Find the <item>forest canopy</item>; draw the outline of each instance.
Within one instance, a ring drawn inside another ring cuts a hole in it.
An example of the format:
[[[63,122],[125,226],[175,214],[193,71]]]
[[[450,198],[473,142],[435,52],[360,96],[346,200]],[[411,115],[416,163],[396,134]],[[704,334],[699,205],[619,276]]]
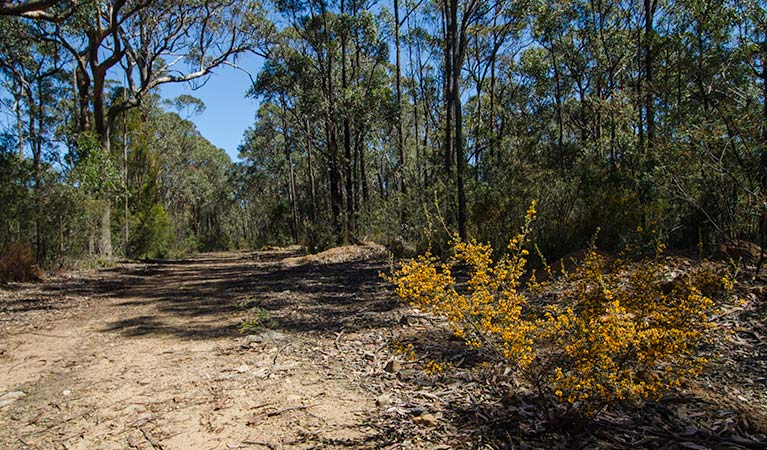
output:
[[[172,2],[120,0],[83,2],[65,1],[0,2],[0,107],[7,119],[0,131],[0,246],[27,242],[39,265],[53,265],[84,257],[160,257],[196,251],[295,243],[315,249],[373,239],[402,254],[444,249],[452,232],[500,247],[518,228],[530,200],[537,199],[539,214],[530,235],[548,257],[556,257],[585,246],[596,235],[598,247],[652,252],[661,242],[677,248],[714,249],[722,242],[739,238],[764,246],[767,232],[767,9],[762,1],[639,0],[612,2],[588,0],[455,1],[192,1]],[[258,101],[253,124],[244,134],[237,163],[202,137],[190,119],[205,106],[190,95],[167,101],[160,98],[158,88],[165,83],[199,82],[248,52],[265,59],[247,95]]]

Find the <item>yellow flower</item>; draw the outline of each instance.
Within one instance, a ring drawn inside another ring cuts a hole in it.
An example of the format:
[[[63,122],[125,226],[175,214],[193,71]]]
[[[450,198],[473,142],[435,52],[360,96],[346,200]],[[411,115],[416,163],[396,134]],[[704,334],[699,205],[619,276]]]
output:
[[[568,277],[564,288],[553,280],[551,285],[537,282],[534,273],[525,287],[521,282],[527,264],[527,237],[536,206],[534,201],[528,210],[521,232],[509,240],[508,252],[494,261],[492,246],[475,241],[462,241],[456,236],[453,241],[454,257],[443,263],[428,253],[404,264],[387,279],[395,284],[395,292],[406,302],[416,308],[445,318],[454,334],[474,348],[490,348],[524,373],[536,374],[531,380],[540,390],[549,392],[559,401],[574,404],[586,414],[593,412],[594,406],[623,400],[655,397],[680,384],[686,378],[698,375],[706,361],[695,354],[698,346],[711,336],[714,300],[702,294],[713,284],[730,290],[735,282],[727,277],[709,277],[707,281],[692,276],[671,292],[663,291],[662,282],[665,267],[659,262],[628,263],[619,260],[609,267],[601,255],[592,250]],[[458,288],[452,270],[458,264],[469,269],[465,287]],[[532,300],[550,286],[555,287],[545,294],[556,300],[543,307]],[[447,363],[430,361],[423,367],[429,373],[439,373]],[[410,355],[413,347],[399,344],[395,351]],[[665,244],[658,244],[658,254],[665,250]]]

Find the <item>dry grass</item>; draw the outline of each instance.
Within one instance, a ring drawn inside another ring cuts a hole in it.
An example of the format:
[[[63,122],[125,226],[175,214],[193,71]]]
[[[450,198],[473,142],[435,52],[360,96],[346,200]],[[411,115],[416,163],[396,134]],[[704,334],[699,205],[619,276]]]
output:
[[[4,247],[0,251],[0,282],[24,282],[39,281],[41,275],[35,261],[31,246],[28,242],[16,241]]]

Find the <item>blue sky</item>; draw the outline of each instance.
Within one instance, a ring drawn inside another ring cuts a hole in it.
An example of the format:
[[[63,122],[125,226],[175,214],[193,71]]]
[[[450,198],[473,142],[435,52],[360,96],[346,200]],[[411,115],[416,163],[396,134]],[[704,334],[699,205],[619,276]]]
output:
[[[187,118],[196,124],[202,135],[214,145],[225,150],[233,160],[237,161],[238,147],[242,139],[244,130],[253,124],[258,103],[255,99],[245,98],[245,94],[251,85],[251,79],[246,72],[228,66],[223,66],[216,69],[205,85],[194,91],[189,83],[172,83],[161,85],[162,98],[171,99],[183,94],[191,95],[200,99],[205,103],[206,109],[203,114]],[[255,78],[263,63],[263,58],[248,54],[238,59],[237,65],[251,74]],[[10,108],[0,107],[0,128],[15,130],[15,117]],[[0,89],[0,99],[8,94],[7,90]],[[119,75],[111,78],[119,80]]]
[[[214,145],[225,150],[233,160],[237,160],[238,146],[241,142],[244,130],[253,124],[258,103],[255,99],[245,98],[245,94],[251,85],[251,80],[247,73],[229,66],[223,66],[216,69],[205,85],[194,91],[189,83],[176,83],[166,84],[161,87],[161,94],[163,98],[172,99],[184,93],[198,98],[204,102],[206,106],[205,112],[198,116],[189,117],[197,126],[201,134]],[[248,71],[254,80],[262,65],[263,59],[254,55],[246,55],[238,59],[237,65],[243,69]]]

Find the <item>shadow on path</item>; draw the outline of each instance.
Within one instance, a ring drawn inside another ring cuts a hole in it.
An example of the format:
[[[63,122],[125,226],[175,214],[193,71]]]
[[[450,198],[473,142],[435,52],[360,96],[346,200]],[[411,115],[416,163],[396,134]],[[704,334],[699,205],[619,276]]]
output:
[[[250,308],[256,306],[269,312],[270,317],[276,320],[278,330],[287,331],[332,333],[388,326],[400,319],[392,312],[398,305],[397,301],[386,293],[385,283],[378,275],[385,267],[383,263],[362,262],[286,267],[279,262],[287,254],[213,254],[180,261],[152,261],[141,267],[119,266],[108,271],[115,276],[96,282],[97,286],[80,287],[114,299],[117,319],[106,324],[102,332],[118,332],[130,336],[167,335],[185,339],[208,339],[237,334],[237,327],[250,313],[241,304],[248,298]]]

